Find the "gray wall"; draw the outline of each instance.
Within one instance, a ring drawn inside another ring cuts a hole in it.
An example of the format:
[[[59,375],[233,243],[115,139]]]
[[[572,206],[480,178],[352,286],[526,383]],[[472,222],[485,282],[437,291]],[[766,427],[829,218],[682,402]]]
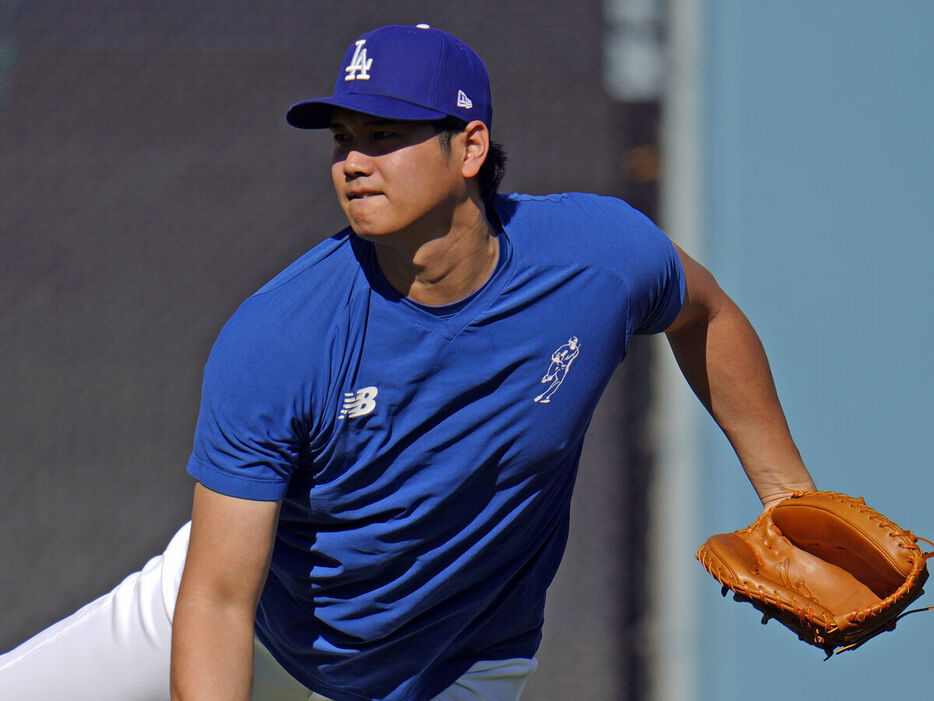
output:
[[[160,549],[189,513],[192,482],[184,472],[197,410],[201,368],[217,330],[242,299],[301,252],[344,224],[331,196],[327,167],[328,138],[287,128],[282,113],[293,100],[329,92],[343,48],[360,32],[382,24],[428,22],[458,34],[485,56],[494,79],[495,138],[506,145],[510,160],[505,188],[540,193],[565,189],[620,193],[622,140],[617,111],[601,91],[601,2],[375,2],[198,2],[125,3],[36,0],[5,2],[0,11],[0,471],[3,477],[0,588],[0,649],[5,649],[108,589]],[[550,602],[541,670],[529,688],[529,699],[574,698],[616,699],[640,697],[641,573],[618,568],[624,557],[641,555],[638,541],[618,536],[628,514],[642,512],[649,464],[641,411],[647,401],[648,354],[641,352],[629,371],[617,377],[594,422],[576,497],[571,547]]]

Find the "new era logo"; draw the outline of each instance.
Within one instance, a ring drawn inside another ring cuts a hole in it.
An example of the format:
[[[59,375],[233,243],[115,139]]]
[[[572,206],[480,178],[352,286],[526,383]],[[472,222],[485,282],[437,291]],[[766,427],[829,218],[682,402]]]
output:
[[[458,90],[457,98],[456,102],[456,106],[461,108],[470,109],[473,107],[473,103],[464,92],[463,90]]]
[[[370,386],[359,389],[354,392],[350,392],[344,393],[344,399],[342,407],[339,414],[338,419],[355,418],[370,414],[376,408],[376,403],[375,399],[378,394],[378,388],[374,386]]]

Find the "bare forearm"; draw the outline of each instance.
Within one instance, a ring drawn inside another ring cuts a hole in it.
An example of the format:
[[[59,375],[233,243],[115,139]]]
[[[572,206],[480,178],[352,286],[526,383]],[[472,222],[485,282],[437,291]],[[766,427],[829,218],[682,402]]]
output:
[[[256,610],[268,569],[280,503],[244,500],[216,493],[197,483],[194,493],[191,536],[173,623],[171,674],[172,698],[177,701],[249,701],[252,691],[254,620]]]
[[[768,506],[795,491],[815,489],[814,484],[793,441],[779,401],[764,349],[752,326],[734,303],[725,297],[708,324],[694,324],[668,334],[670,344],[689,383],[730,441],[763,505]]]
[[[173,623],[171,683],[173,701],[250,701],[252,686],[253,646],[253,616],[247,611],[194,596],[185,596],[181,592]]]

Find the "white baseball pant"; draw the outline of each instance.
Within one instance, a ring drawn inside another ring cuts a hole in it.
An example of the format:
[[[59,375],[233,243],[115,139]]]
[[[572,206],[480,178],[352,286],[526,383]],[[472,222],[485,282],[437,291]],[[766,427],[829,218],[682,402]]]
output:
[[[0,701],[56,701],[65,697],[71,701],[166,701],[170,698],[169,675],[171,644],[171,623],[188,545],[189,523],[176,532],[163,554],[148,561],[142,570],[127,577],[113,590],[0,657]],[[534,659],[513,659],[478,662],[434,701],[517,701],[526,681],[538,665]],[[254,701],[329,701],[324,697],[311,691],[286,672],[258,640],[254,643]]]

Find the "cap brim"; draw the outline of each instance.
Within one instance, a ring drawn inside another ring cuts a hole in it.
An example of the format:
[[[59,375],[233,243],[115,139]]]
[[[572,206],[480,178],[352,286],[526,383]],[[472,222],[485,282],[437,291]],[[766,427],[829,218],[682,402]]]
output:
[[[406,121],[427,121],[441,119],[448,115],[444,112],[438,111],[391,97],[368,94],[355,94],[351,93],[332,97],[307,100],[293,104],[289,109],[286,116],[288,123],[294,127],[306,129],[330,128],[333,109],[338,107],[374,116]]]

